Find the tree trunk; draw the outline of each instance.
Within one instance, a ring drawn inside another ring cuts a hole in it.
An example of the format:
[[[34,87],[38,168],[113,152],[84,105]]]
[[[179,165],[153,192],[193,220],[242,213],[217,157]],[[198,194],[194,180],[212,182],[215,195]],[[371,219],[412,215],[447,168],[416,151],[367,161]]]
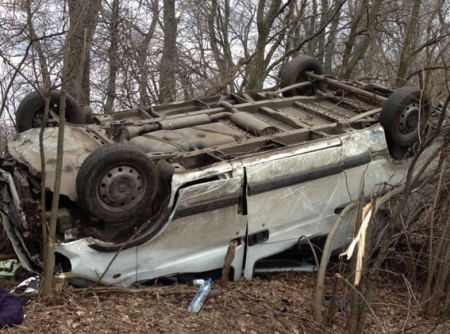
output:
[[[159,97],[160,103],[173,102],[176,98],[176,87],[177,59],[177,49],[176,45],[177,37],[177,27],[178,23],[175,14],[175,0],[163,0],[164,6],[163,12],[164,18],[163,22],[164,40],[164,44],[160,67],[160,92]]]
[[[32,20],[33,14],[31,8],[31,0],[27,0],[25,5],[27,14],[27,25],[30,36],[33,42],[32,43],[33,48],[35,49],[39,59],[39,67],[41,71],[43,86],[44,90],[50,90],[51,84],[51,80],[48,68],[47,60],[45,56],[39,39],[36,34]]]
[[[90,54],[94,32],[96,27],[99,11],[101,7],[101,0],[68,0],[70,21],[70,26],[74,28],[73,34],[70,38],[70,43],[68,51],[68,62],[70,65],[70,71],[71,75],[67,78],[68,82],[68,93],[74,97],[81,106],[89,105],[90,101]]]
[[[345,47],[341,63],[341,69],[339,75],[342,78],[347,70],[348,64],[349,61],[354,48],[356,39],[358,35],[358,30],[360,22],[362,19],[365,12],[365,5],[368,0],[362,0],[359,7],[356,14],[355,12],[351,21],[351,25],[349,35],[345,43]]]
[[[324,59],[324,69],[325,73],[329,73],[330,75],[333,71],[332,70],[332,59],[335,52],[336,43],[336,39],[341,13],[340,9],[336,14],[333,20],[332,19],[329,35],[327,41]]]
[[[73,70],[75,65],[71,61],[70,46],[74,44],[70,43],[80,37],[75,34],[77,28],[76,24],[71,24],[66,39],[62,49],[63,58],[59,107],[58,141],[56,158],[55,179],[54,183],[50,219],[47,219],[45,208],[41,213],[43,234],[43,280],[40,285],[39,294],[40,298],[48,303],[52,302],[54,297],[53,290],[55,260],[54,251],[57,221],[57,215],[59,204],[59,197],[61,185],[61,175],[63,159],[64,144],[65,115],[67,90],[75,73]],[[45,203],[45,155],[43,137],[46,117],[48,116],[50,91],[49,89],[45,105],[44,119],[40,133],[40,143],[42,173],[44,176],[41,183],[41,203]],[[72,17],[80,17],[83,12],[83,7],[78,7]]]
[[[309,30],[309,34],[307,35],[313,35],[315,32],[317,28],[316,27],[316,18],[318,15],[318,9],[317,0],[313,0],[312,3],[312,14],[310,19]],[[317,50],[318,38],[313,38],[308,45],[308,50],[307,55],[312,56],[314,56]],[[322,14],[323,16],[323,11]]]
[[[212,0],[211,3],[210,13],[208,16],[208,33],[211,47],[215,61],[219,70],[220,79],[221,83],[227,81],[230,71],[234,68],[228,31],[229,27],[229,22],[231,10],[230,7],[230,0],[225,0],[223,3],[223,10],[216,0]],[[232,82],[229,86],[233,87]]]
[[[45,185],[46,179],[46,164],[44,144],[44,134],[45,124],[48,118],[50,99],[50,88],[47,92],[48,96],[46,98],[44,116],[39,135],[39,141],[41,164],[41,214],[43,253],[43,281],[39,287],[39,297],[47,302],[51,302],[53,297],[52,294],[52,285],[54,265],[54,246],[49,242],[50,238],[50,228],[48,224],[46,213],[46,205],[45,207],[46,197]]]
[[[265,49],[272,26],[275,19],[280,13],[279,11],[282,4],[281,0],[275,0],[271,2],[269,9],[265,16],[265,8],[266,0],[260,0],[258,4],[257,15],[257,24],[258,36],[253,61],[252,61],[247,85],[247,89],[261,89],[263,86],[265,70],[266,70],[265,61]]]
[[[44,257],[43,258],[43,280],[40,286],[39,294],[42,299],[48,303],[52,302],[54,297],[53,290],[55,259],[54,250],[56,233],[57,219],[57,215],[59,204],[59,197],[61,185],[61,175],[63,159],[64,145],[65,114],[67,89],[68,82],[67,78],[70,73],[68,58],[68,41],[62,50],[64,55],[63,62],[61,92],[59,104],[59,114],[58,141],[56,161],[55,177],[52,200],[50,220],[48,221],[44,211],[42,214],[43,240]],[[43,123],[41,130],[40,142],[41,154],[44,155],[43,132],[46,123]],[[42,183],[42,196],[45,196],[45,183]],[[46,102],[46,112],[48,115],[49,97]],[[41,159],[45,165],[46,159]],[[41,182],[45,182],[44,178]]]
[[[118,55],[119,33],[119,0],[113,0],[111,9],[110,34],[110,45],[108,54],[109,58],[109,73],[107,91],[107,97],[104,109],[107,113],[112,111],[114,102],[116,97],[116,83],[117,73],[119,65]]]
[[[136,25],[135,27],[143,36],[143,40],[139,44],[137,48],[138,58],[138,70],[139,76],[138,80],[140,97],[140,106],[147,106],[151,104],[151,99],[149,95],[149,83],[150,81],[147,60],[150,43],[153,38],[156,26],[158,20],[159,4],[158,0],[155,0],[152,4],[152,20],[146,33],[140,31]]]
[[[316,58],[322,63],[324,62],[325,48],[325,42],[326,36],[325,32],[324,32],[317,37],[317,56]],[[323,26],[328,20],[328,16],[330,15],[329,10],[329,4],[328,0],[322,0],[321,3],[321,10],[320,21],[319,26]]]
[[[382,0],[377,0],[373,2],[371,9],[369,6],[370,4],[366,1],[362,2],[356,20],[359,23],[364,16],[367,15],[366,21],[367,25],[364,30],[364,35],[362,39],[363,40],[356,44],[356,39],[361,33],[358,29],[358,24],[353,21],[351,30],[348,42],[346,42],[346,47],[339,76],[344,79],[350,79],[352,72],[357,64],[364,56],[367,49],[368,48],[373,37],[376,19],[378,15]]]
[[[54,224],[48,224],[45,205],[46,199],[45,183],[46,175],[46,163],[44,147],[44,129],[48,116],[50,100],[49,98],[51,89],[51,80],[48,69],[47,61],[45,57],[39,40],[34,29],[32,18],[31,1],[27,0],[25,4],[27,15],[27,24],[30,36],[33,41],[33,45],[39,57],[39,65],[43,79],[43,89],[47,96],[45,100],[44,116],[39,135],[39,145],[41,157],[41,208],[41,215],[43,246],[43,280],[40,286],[39,293],[39,297],[46,302],[51,302],[53,298],[52,292],[53,272],[55,263],[54,252],[54,240],[56,229],[56,214]],[[61,105],[63,117],[64,117],[64,106]],[[65,98],[63,103],[65,104]]]
[[[411,47],[413,40],[414,35],[418,21],[418,17],[420,10],[421,0],[414,0],[410,19],[406,29],[406,33],[404,39],[401,51],[395,85],[398,87],[404,86],[406,83],[406,74],[408,66],[411,61]]]

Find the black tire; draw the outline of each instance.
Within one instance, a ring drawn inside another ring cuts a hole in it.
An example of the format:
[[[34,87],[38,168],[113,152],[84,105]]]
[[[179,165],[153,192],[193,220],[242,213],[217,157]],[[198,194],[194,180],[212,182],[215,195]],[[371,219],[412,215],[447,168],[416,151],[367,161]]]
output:
[[[379,121],[385,131],[387,141],[391,151],[396,152],[408,150],[419,140],[419,131],[424,134],[431,112],[431,105],[429,99],[423,95],[420,89],[413,87],[402,87],[394,92],[385,102],[379,117]],[[399,147],[394,149],[393,145]]]
[[[314,74],[322,75],[324,72],[322,65],[318,60],[312,57],[306,56],[300,56],[296,57],[286,64],[281,73],[281,77],[280,86],[282,88],[298,83],[308,81],[306,74],[304,74],[308,71],[316,73]],[[311,85],[307,87],[293,89],[283,92],[283,97],[304,96],[313,96],[320,87],[320,83],[316,82]]]
[[[76,187],[78,198],[78,204],[92,216],[106,223],[130,223],[138,221],[144,221],[152,216],[152,203],[158,190],[159,181],[156,167],[152,160],[140,149],[130,145],[115,143],[100,148],[90,154],[80,167],[76,181]]]
[[[37,128],[41,126],[45,107],[45,101],[39,92],[35,91],[27,95],[21,102],[18,107],[16,114],[16,124],[19,132],[23,132],[32,128]],[[65,118],[67,122],[74,124],[85,124],[85,115],[82,108],[78,104],[70,95],[66,95],[66,107]],[[56,90],[51,92],[50,103],[50,107],[52,111],[58,115],[59,113],[60,91]]]
[[[390,156],[394,159],[399,161],[407,159],[413,156],[414,156],[415,151],[414,146],[408,147],[403,147],[395,145],[388,141],[388,148]]]

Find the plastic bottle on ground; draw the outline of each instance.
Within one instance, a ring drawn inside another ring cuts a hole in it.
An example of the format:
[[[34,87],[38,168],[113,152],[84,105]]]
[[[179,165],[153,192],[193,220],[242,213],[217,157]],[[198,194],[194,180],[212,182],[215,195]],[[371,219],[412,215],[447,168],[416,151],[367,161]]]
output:
[[[211,290],[211,279],[208,279],[205,283],[200,286],[188,309],[190,311],[196,313],[200,310],[206,298],[210,292]]]

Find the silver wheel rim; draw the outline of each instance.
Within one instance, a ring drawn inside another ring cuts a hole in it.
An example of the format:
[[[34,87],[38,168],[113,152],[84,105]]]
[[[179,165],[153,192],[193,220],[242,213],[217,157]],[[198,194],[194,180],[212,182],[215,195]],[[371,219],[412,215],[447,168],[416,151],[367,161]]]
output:
[[[413,103],[405,107],[405,109],[400,118],[399,126],[399,130],[401,134],[406,135],[410,134],[416,131],[419,124],[421,115],[420,114],[420,109],[418,104],[417,103]]]
[[[146,179],[136,168],[125,165],[120,165],[111,169],[100,178],[97,188],[97,197],[101,206],[107,210],[115,212],[122,212],[131,209],[141,201],[144,195],[147,184],[146,183]]]

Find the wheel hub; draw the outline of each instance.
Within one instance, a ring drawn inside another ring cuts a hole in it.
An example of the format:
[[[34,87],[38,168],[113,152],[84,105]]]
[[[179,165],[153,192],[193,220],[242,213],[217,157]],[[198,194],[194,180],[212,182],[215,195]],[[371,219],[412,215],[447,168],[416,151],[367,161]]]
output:
[[[416,131],[419,121],[420,110],[418,105],[416,104],[411,104],[405,108],[405,110],[401,117],[399,125],[399,129],[401,133],[406,134]]]
[[[42,126],[44,118],[44,109],[41,109],[36,112],[33,117],[31,123],[32,121],[32,128],[39,128]],[[58,118],[57,113],[50,107],[49,111],[46,125],[47,127],[56,126],[58,122]]]
[[[307,96],[311,96],[315,95],[316,91],[316,87],[314,82],[312,85],[305,87],[300,88],[296,88],[298,94],[301,95]],[[309,78],[306,73],[307,72],[314,72],[314,68],[306,68],[297,76],[296,81],[298,83],[302,82],[306,82],[310,79]]]
[[[100,180],[98,188],[98,196],[100,204],[108,210],[119,212],[131,208],[137,204],[144,197],[145,184],[144,179],[137,169],[129,166],[118,166],[106,172]]]

